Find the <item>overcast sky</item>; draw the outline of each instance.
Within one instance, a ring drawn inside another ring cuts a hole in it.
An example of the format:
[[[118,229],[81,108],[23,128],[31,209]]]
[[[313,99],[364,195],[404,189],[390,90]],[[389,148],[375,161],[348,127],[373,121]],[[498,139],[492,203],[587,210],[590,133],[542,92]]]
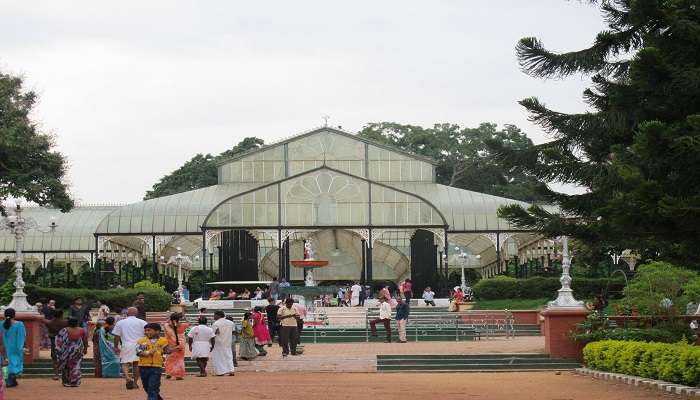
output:
[[[74,198],[87,203],[137,202],[156,181],[199,152],[218,154],[248,135],[272,141],[322,125],[322,115],[330,115],[330,124],[355,132],[368,122],[389,121],[422,125],[444,122],[473,126],[484,121],[519,125],[536,142],[547,140],[543,133],[529,122],[517,100],[535,95],[548,105],[561,111],[582,111],[581,92],[588,84],[587,76],[541,82],[520,72],[513,48],[520,37],[537,36],[552,50],[574,50],[589,45],[603,24],[596,8],[574,1],[557,0],[363,1],[266,1],[262,2],[200,1],[97,2],[93,1],[0,1],[0,71],[24,75],[27,87],[41,95],[35,118],[46,131],[55,134],[57,148],[67,156],[71,168],[68,177]]]

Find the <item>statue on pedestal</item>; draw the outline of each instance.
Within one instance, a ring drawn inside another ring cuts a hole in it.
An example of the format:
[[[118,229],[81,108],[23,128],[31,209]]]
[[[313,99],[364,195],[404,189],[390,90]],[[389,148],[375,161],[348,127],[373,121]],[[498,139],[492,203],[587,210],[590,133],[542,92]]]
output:
[[[312,269],[308,269],[306,274],[305,281],[305,286],[310,287],[316,286],[311,270]]]

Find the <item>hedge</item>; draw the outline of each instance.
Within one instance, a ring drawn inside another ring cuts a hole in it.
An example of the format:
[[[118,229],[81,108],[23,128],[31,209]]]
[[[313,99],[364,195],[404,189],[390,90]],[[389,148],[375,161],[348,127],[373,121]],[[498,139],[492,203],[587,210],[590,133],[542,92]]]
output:
[[[129,307],[133,302],[138,292],[143,292],[145,296],[146,311],[167,311],[171,302],[171,296],[163,290],[150,288],[142,289],[111,289],[105,290],[83,289],[47,288],[34,285],[27,285],[25,289],[28,295],[29,300],[32,304],[40,300],[55,299],[59,308],[68,308],[72,303],[74,298],[79,297],[83,298],[84,304],[92,305],[98,300],[104,300],[113,311],[117,311],[125,307]]]
[[[551,277],[536,277],[524,279],[519,279],[502,276],[498,276],[493,278],[481,280],[472,288],[476,299],[491,300],[509,298],[538,298],[547,297],[554,298],[561,285],[559,278]],[[624,286],[624,280],[605,278],[582,278],[574,277],[572,284],[572,288],[576,297],[581,299],[592,298],[599,294],[612,292],[617,293],[621,292]]]
[[[584,360],[588,368],[604,371],[638,376],[653,379],[657,379],[684,385],[696,386],[700,384],[700,348],[683,342],[672,344],[607,340],[590,343],[583,348]]]

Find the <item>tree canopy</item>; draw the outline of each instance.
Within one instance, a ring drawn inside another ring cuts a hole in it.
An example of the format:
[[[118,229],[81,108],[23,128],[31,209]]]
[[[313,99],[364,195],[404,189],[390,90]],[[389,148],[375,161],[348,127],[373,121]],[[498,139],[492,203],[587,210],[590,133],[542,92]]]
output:
[[[521,152],[532,148],[533,144],[519,128],[513,125],[506,125],[501,129],[494,123],[483,123],[475,128],[470,128],[448,123],[436,124],[429,128],[390,122],[368,123],[358,135],[377,141],[389,144],[408,151],[435,159],[438,163],[437,170],[437,179],[438,183],[470,190],[531,202],[535,202],[543,199],[538,190],[542,185],[531,175],[506,166],[493,156],[490,143],[494,142],[515,152]]]
[[[0,212],[4,214],[3,202],[10,197],[21,198],[39,205],[57,208],[64,212],[70,210],[74,205],[64,179],[67,168],[66,161],[62,154],[53,150],[54,142],[50,135],[41,133],[30,117],[38,96],[32,91],[24,91],[22,78],[0,73]]]
[[[551,135],[551,141],[520,152],[502,145],[498,150],[499,158],[509,166],[545,181],[572,184],[586,189],[582,194],[566,194],[547,189],[546,199],[560,208],[557,214],[536,206],[526,209],[512,205],[501,209],[501,215],[520,227],[538,230],[548,235],[568,234],[590,243],[604,243],[612,249],[633,249],[644,255],[699,266],[700,253],[696,251],[700,230],[700,89],[700,7],[696,0],[641,1],[618,0],[590,1],[600,8],[608,28],[597,35],[591,47],[573,52],[559,53],[547,50],[539,39],[531,37],[521,39],[515,50],[524,72],[538,78],[562,78],[578,73],[592,76],[592,87],[584,91],[583,98],[590,112],[571,114],[555,111],[534,97],[520,101],[530,114],[530,120],[540,125]]]
[[[264,140],[254,137],[246,137],[231,149],[225,151],[217,156],[198,154],[188,161],[182,166],[176,170],[160,179],[160,181],[153,185],[152,190],[147,191],[144,200],[156,198],[214,185],[217,183],[217,164],[220,160],[232,157],[263,145]]]

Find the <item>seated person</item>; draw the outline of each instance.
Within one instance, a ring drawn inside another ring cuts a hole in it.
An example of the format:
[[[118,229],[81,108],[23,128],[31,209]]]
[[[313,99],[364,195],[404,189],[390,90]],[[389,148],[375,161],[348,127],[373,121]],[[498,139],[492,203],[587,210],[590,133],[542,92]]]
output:
[[[229,300],[235,300],[237,296],[237,293],[232,289],[230,289],[228,293],[227,298]]]
[[[241,294],[240,298],[245,300],[249,300],[251,295],[250,291],[246,288],[245,288],[243,293]]]
[[[214,290],[211,294],[209,300],[220,300],[221,298],[221,294],[218,290]]]

